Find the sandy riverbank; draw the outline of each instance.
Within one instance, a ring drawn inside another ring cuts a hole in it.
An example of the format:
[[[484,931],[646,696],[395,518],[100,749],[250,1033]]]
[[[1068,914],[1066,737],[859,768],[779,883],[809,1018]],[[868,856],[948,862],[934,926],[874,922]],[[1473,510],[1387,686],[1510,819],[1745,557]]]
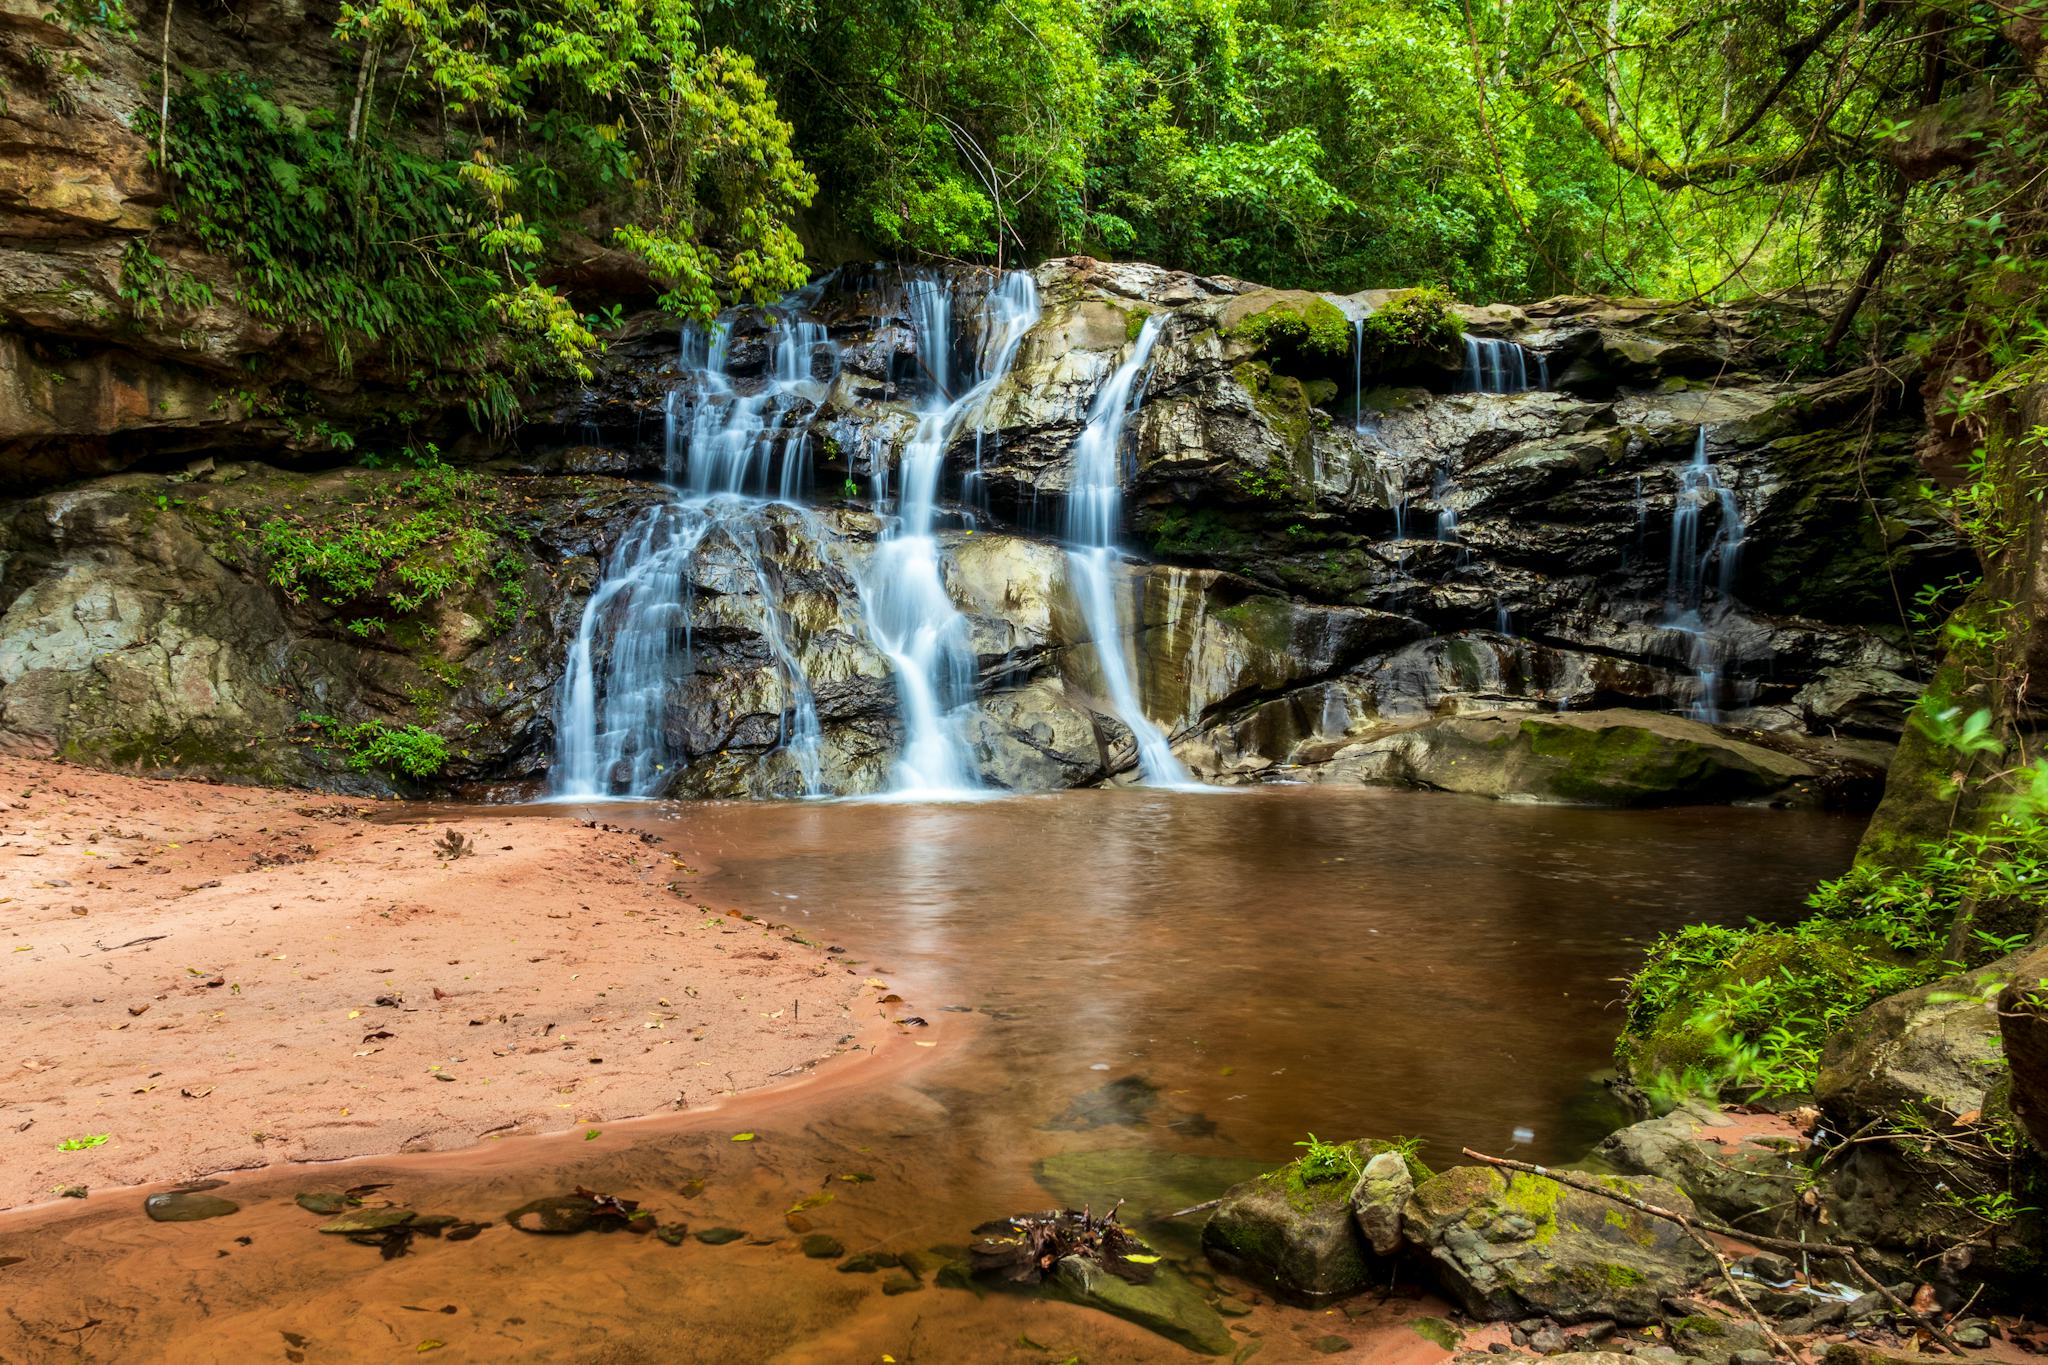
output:
[[[574,818],[509,818],[481,808],[460,818],[373,824],[379,803],[287,792],[125,777],[43,760],[0,757],[0,1153],[0,1209],[48,1200],[62,1186],[133,1185],[285,1162],[455,1148],[500,1136],[548,1132],[665,1111],[758,1086],[837,1050],[851,1037],[863,978],[788,930],[702,908],[689,890],[693,870],[630,831],[593,828]],[[449,829],[464,835],[474,852],[449,859],[440,844]],[[102,1135],[105,1142],[66,1152],[59,1144]]]

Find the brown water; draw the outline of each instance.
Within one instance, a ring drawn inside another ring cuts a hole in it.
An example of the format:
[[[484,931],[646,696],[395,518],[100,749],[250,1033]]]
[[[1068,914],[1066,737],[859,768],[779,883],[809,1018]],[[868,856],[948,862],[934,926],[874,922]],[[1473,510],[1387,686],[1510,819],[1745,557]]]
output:
[[[1417,1135],[1442,1165],[1463,1145],[1552,1161],[1577,1156],[1618,1119],[1595,1082],[1619,1023],[1617,984],[1655,933],[1689,921],[1789,917],[1812,882],[1846,866],[1858,826],[1824,814],[1712,809],[1651,813],[1582,811],[1370,790],[1272,789],[1212,795],[1095,791],[967,805],[719,804],[606,811],[606,818],[661,832],[711,865],[700,898],[753,911],[840,946],[930,1023],[874,1062],[836,1062],[820,1081],[709,1113],[608,1128],[598,1141],[527,1139],[448,1156],[377,1160],[236,1179],[241,1214],[197,1224],[150,1224],[132,1194],[0,1223],[1,1288],[0,1360],[399,1359],[507,1360],[1171,1360],[1192,1356],[1133,1327],[1068,1305],[936,1287],[889,1297],[876,1276],[802,1258],[789,1211],[800,1198],[828,1190],[833,1200],[793,1216],[796,1229],[829,1233],[852,1251],[960,1245],[975,1222],[1064,1200],[1127,1198],[1134,1218],[1208,1197],[1258,1163],[1285,1159],[1300,1136]],[[750,1240],[718,1247],[627,1236],[529,1237],[502,1227],[396,1259],[316,1233],[293,1193],[383,1179],[408,1206],[483,1218],[581,1184],[640,1199],[665,1219],[746,1229]],[[1264,1306],[1238,1324],[1266,1361],[1303,1358],[1315,1337],[1344,1333],[1372,1360],[1441,1357],[1368,1298],[1322,1314]],[[1146,1227],[1160,1247],[1205,1275],[1185,1219]]]

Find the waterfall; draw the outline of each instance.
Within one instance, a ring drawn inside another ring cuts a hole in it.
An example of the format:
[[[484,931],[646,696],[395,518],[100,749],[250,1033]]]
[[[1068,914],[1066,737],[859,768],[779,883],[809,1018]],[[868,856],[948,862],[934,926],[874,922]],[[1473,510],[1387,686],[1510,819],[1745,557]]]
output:
[[[1692,461],[1681,471],[1674,503],[1663,626],[1685,635],[1699,691],[1690,709],[1694,717],[1714,724],[1719,718],[1721,648],[1714,629],[1736,612],[1733,590],[1745,529],[1739,503],[1709,457],[1706,425],[1697,428]],[[1719,513],[1712,534],[1702,539],[1702,512],[1712,505]],[[1708,597],[1708,577],[1714,577],[1714,597]]]
[[[1512,341],[1482,338],[1468,334],[1463,337],[1465,356],[1465,388],[1473,393],[1512,394],[1530,390],[1527,349]],[[1543,366],[1544,378],[1547,385],[1547,366]]]
[[[965,620],[946,591],[934,525],[938,487],[947,447],[965,420],[976,420],[1040,313],[1036,287],[1029,273],[1011,271],[987,297],[966,388],[954,394],[952,294],[942,281],[923,277],[909,282],[906,300],[926,383],[917,408],[917,427],[902,456],[898,500],[871,563],[861,577],[862,597],[874,642],[890,661],[899,696],[904,742],[890,783],[893,793],[909,796],[951,796],[981,790],[982,782],[971,757],[970,725],[977,670]],[[886,501],[887,475],[877,468],[877,504]]]
[[[1119,563],[1116,546],[1120,522],[1124,430],[1142,397],[1141,376],[1161,326],[1158,317],[1147,317],[1131,353],[1097,392],[1084,430],[1077,440],[1067,507],[1068,560],[1070,577],[1112,709],[1132,732],[1138,752],[1141,781],[1150,786],[1192,786],[1163,731],[1143,711],[1127,652],[1130,646],[1112,586]]]
[[[828,387],[815,372],[832,347],[822,324],[779,316],[772,325],[769,375],[756,393],[739,394],[727,369],[731,322],[684,330],[679,353],[687,383],[665,397],[665,474],[673,496],[644,515],[616,544],[580,619],[557,698],[552,794],[572,798],[642,798],[660,795],[680,757],[669,727],[671,689],[686,683],[693,671],[693,572],[700,549],[715,536],[725,540],[747,565],[764,604],[761,630],[784,681],[789,703],[778,722],[778,748],[795,763],[805,795],[821,792],[821,733],[815,704],[789,621],[780,606],[779,578],[763,540],[779,519],[812,519],[795,501],[809,481],[809,455],[802,424]]]
[[[1354,432],[1361,432],[1364,428],[1362,409],[1362,362],[1364,339],[1364,316],[1353,319],[1352,328],[1352,355],[1354,374]]]

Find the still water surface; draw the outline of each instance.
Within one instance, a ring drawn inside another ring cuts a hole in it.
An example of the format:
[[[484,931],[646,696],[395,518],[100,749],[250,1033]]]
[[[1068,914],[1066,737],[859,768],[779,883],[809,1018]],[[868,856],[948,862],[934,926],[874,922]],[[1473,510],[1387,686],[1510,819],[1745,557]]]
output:
[[[706,868],[695,897],[759,914],[835,946],[903,1002],[878,1008],[930,1020],[873,1061],[836,1061],[809,1084],[705,1113],[608,1128],[600,1142],[527,1138],[457,1154],[248,1175],[232,1182],[241,1214],[184,1226],[145,1222],[136,1197],[0,1224],[8,1314],[0,1326],[0,1360],[412,1359],[465,1360],[1114,1361],[1193,1359],[1156,1336],[1068,1305],[936,1287],[888,1295],[883,1279],[802,1257],[794,1229],[834,1236],[851,1252],[959,1246],[976,1222],[1056,1202],[1124,1198],[1134,1218],[1206,1197],[1304,1136],[1416,1135],[1441,1165],[1463,1145],[1550,1161],[1576,1157],[1618,1120],[1597,1081],[1619,1022],[1618,983],[1653,935],[1686,922],[1791,917],[1810,884],[1847,866],[1859,824],[1820,813],[1717,809],[1630,813],[1513,805],[1402,792],[1308,788],[1210,794],[1092,791],[959,805],[732,803],[594,808],[580,813],[656,832]],[[584,1185],[641,1200],[664,1220],[745,1229],[748,1239],[718,1247],[627,1236],[530,1237],[498,1225],[468,1243],[425,1242],[401,1260],[316,1234],[293,1194],[375,1179],[410,1207],[490,1219],[532,1198]],[[1237,1325],[1265,1362],[1304,1358],[1314,1338],[1348,1332],[1370,1359],[1439,1357],[1404,1328],[1387,1338],[1361,1302],[1329,1314],[1261,1307]],[[1162,1249],[1202,1269],[1186,1219],[1146,1227]],[[822,1191],[833,1199],[791,1216],[795,1202]]]

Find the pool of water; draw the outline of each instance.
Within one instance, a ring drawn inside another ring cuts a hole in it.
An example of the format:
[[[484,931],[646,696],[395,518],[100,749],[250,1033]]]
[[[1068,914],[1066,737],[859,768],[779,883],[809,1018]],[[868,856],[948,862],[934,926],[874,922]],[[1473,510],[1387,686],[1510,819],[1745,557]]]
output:
[[[1620,1119],[1598,1082],[1619,1022],[1619,983],[1655,934],[1687,922],[1792,917],[1810,884],[1847,866],[1859,823],[1819,813],[1718,809],[1623,814],[1374,790],[1272,788],[1214,795],[1108,790],[942,806],[850,802],[668,805],[576,811],[655,832],[705,869],[693,892],[847,949],[883,1031],[903,1034],[882,1059],[830,1063],[816,1082],[701,1113],[608,1127],[601,1139],[523,1139],[460,1153],[248,1174],[228,1186],[243,1212],[203,1224],[150,1224],[133,1197],[0,1221],[0,1281],[8,1290],[0,1359],[387,1359],[416,1355],[473,1360],[1170,1360],[1192,1356],[1138,1329],[1066,1304],[937,1287],[888,1295],[883,1279],[802,1256],[800,1234],[827,1233],[850,1253],[962,1245],[976,1222],[1057,1202],[1124,1200],[1134,1221],[1209,1197],[1257,1164],[1285,1160],[1301,1137],[1415,1136],[1441,1165],[1465,1146],[1552,1162],[1577,1156]],[[577,1184],[639,1199],[666,1220],[748,1233],[724,1247],[618,1234],[545,1239],[498,1226],[465,1243],[422,1242],[399,1260],[316,1233],[293,1194],[383,1180],[410,1206],[483,1219]],[[1335,1330],[1387,1360],[1420,1347],[1371,1296],[1325,1313],[1261,1306],[1237,1326],[1269,1362],[1308,1355],[1308,1343]],[[1145,1223],[1160,1248],[1205,1276],[1189,1218]]]

